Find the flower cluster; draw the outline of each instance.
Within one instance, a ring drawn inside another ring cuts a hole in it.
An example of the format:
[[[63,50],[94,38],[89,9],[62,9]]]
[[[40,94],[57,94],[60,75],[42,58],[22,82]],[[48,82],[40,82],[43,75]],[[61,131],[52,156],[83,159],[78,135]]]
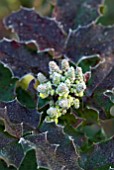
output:
[[[84,80],[84,76],[80,67],[77,67],[76,69],[72,66],[70,66],[68,61],[67,59],[63,59],[61,63],[61,68],[53,61],[49,62],[49,70],[50,80],[47,79],[42,73],[38,73],[37,77],[39,82],[40,82],[40,85],[38,85],[37,90],[38,91],[41,98],[44,99],[50,96],[52,96],[51,98],[50,105],[49,109],[47,111],[47,115],[46,120],[49,121],[54,121],[57,123],[60,116],[65,114],[68,110],[71,107],[75,107],[73,108],[78,109],[80,105],[80,97],[83,97],[85,89],[86,89],[86,85]]]

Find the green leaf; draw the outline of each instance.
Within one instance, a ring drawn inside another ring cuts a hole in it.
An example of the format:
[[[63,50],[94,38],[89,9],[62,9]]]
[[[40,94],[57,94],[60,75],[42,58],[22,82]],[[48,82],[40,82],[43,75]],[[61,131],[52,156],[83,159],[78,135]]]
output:
[[[20,170],[30,170],[28,169],[33,170],[37,170],[37,164],[36,160],[35,151],[33,150],[31,150],[27,152],[23,161],[19,169]]]
[[[88,169],[95,170],[99,170],[97,169],[101,170],[103,167],[108,166],[109,169],[110,166],[114,166],[114,160],[113,162],[114,158],[114,138],[111,139],[107,141],[105,141],[101,143],[96,144],[86,153],[81,153],[81,156],[79,162],[80,162],[80,166],[86,170],[90,170]],[[106,168],[102,169],[104,170]]]
[[[14,100],[15,96],[15,86],[18,79],[14,77],[12,72],[9,67],[7,67],[4,63],[0,62],[0,101],[4,101],[6,102]]]
[[[24,157],[24,152],[22,147],[21,144],[18,143],[18,140],[10,136],[6,133],[3,133],[1,130],[0,135],[0,156],[7,164],[7,166],[11,166],[12,165],[17,168],[19,167]]]
[[[16,90],[16,93],[18,101],[25,107],[29,108],[30,109],[35,109],[36,108],[36,104],[33,97],[29,92],[25,90],[20,87],[19,86]]]
[[[94,67],[99,64],[99,63],[101,59],[99,55],[93,55],[91,56],[86,56],[81,58],[81,60],[79,60],[78,65],[80,67],[83,69],[83,73],[84,73],[91,70],[91,67]]]
[[[99,23],[106,26],[111,25],[113,25],[114,23],[114,9],[113,11],[114,1],[112,0],[105,0],[104,6],[102,14],[101,18],[100,16],[97,22],[98,23]]]

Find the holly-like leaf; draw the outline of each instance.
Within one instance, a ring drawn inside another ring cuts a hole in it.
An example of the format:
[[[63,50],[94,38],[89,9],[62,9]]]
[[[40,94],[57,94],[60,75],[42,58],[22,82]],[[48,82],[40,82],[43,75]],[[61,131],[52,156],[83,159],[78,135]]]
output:
[[[36,74],[41,71],[42,72],[46,74],[47,74],[48,70],[48,63],[51,59],[50,55],[46,52],[42,53],[32,52],[27,46],[27,44],[21,43],[14,40],[13,40],[4,39],[0,41],[0,60],[7,64],[11,67],[13,71],[16,76],[22,76],[31,72]],[[44,61],[45,58],[45,63]]]
[[[0,62],[0,101],[4,101],[6,102],[14,100],[15,96],[15,86],[18,79],[14,77],[13,73],[12,72],[9,67],[4,64],[5,63]]]
[[[57,0],[57,3],[53,12],[53,16],[59,21],[63,24],[65,31],[69,32],[69,29],[76,29],[79,25],[84,26],[90,23],[98,17],[99,15],[98,9],[100,4],[102,3],[102,0],[95,0],[97,1],[91,0],[85,0],[87,1],[81,0],[77,0],[79,1],[73,0],[66,0],[60,1],[62,0]]]
[[[0,135],[0,158],[4,160],[6,162],[8,167],[12,165],[17,168],[19,167],[24,157],[24,152],[22,147],[21,144],[20,144],[17,142],[19,141],[14,138],[10,136],[6,133],[3,133],[1,130]]]
[[[20,170],[29,170],[27,169],[33,170],[37,170],[37,166],[35,152],[34,150],[31,150],[27,152],[25,157],[19,169]]]
[[[111,78],[114,77],[114,67],[113,63],[114,57],[112,56],[110,56],[105,62],[100,65],[95,69],[93,69],[91,75],[92,75],[91,78],[88,83],[87,92],[87,97],[88,95],[87,99],[88,104],[90,101],[90,106],[94,107],[94,108],[98,109],[99,113],[99,117],[102,119],[105,119],[110,117],[110,109],[113,105],[114,104],[110,101],[109,97],[104,94],[108,89],[111,90],[114,86],[114,79]]]
[[[101,142],[103,143],[96,144],[86,153],[82,153],[81,155],[80,162],[80,166],[86,170],[90,169],[92,170],[96,170],[100,169],[105,166],[108,166],[108,170],[110,166],[114,166],[114,138],[113,138],[107,141]],[[106,168],[102,169],[104,170]]]
[[[3,107],[1,108],[6,107],[8,118],[9,116],[10,121],[14,124],[14,123],[17,124],[17,123],[19,124],[23,124],[23,130],[26,132],[28,129],[29,127],[29,130],[33,130],[37,128],[39,124],[41,115],[40,114],[40,113],[35,110],[37,109],[28,109],[19,104],[16,100],[15,101],[7,103],[1,103],[0,106]],[[9,133],[11,133],[10,130]]]
[[[46,50],[53,49],[58,52],[62,52],[61,51],[64,45],[65,39],[65,35],[60,25],[53,19],[40,16],[39,14],[34,11],[34,9],[21,8],[18,12],[15,12],[13,13],[5,19],[5,24],[7,28],[12,28],[18,35],[20,39],[20,41],[24,41],[24,42],[32,40],[34,40],[38,46],[40,51]]]
[[[53,124],[49,124],[49,129],[47,128],[48,126],[48,124],[44,124],[44,126],[42,126],[41,130],[45,132],[39,134],[35,134],[27,136],[24,139],[24,143],[22,139],[22,144],[27,144],[35,148],[36,152],[37,163],[39,167],[43,167],[56,170],[59,169],[71,169],[80,170],[80,168],[77,163],[77,161],[78,155],[77,155],[75,146],[73,142],[68,136],[63,133],[61,127],[57,126],[52,123]],[[57,134],[53,136],[52,137],[53,131],[56,132],[54,131],[58,132],[53,134]],[[45,130],[46,127],[46,131]]]
[[[6,107],[4,108],[0,108],[0,119],[4,122],[5,126],[5,130],[3,131],[6,131],[11,135],[17,138],[20,138],[22,136],[23,132],[23,128],[22,124],[17,123],[17,124],[11,122],[7,114],[7,108]]]
[[[112,54],[112,53],[114,49],[114,40],[112,35],[114,34],[114,27],[105,27],[100,25],[96,25],[95,23],[92,24],[85,27],[81,27],[78,29],[70,32],[69,35],[64,52],[67,56],[69,58],[73,61],[76,62],[82,58],[84,56],[89,56],[97,54],[99,54],[103,59],[104,55],[107,59],[109,55]]]

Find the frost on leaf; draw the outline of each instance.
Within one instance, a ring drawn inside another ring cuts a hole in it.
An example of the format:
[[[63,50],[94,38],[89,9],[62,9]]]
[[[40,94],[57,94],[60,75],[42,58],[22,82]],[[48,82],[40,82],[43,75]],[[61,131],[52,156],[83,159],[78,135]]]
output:
[[[99,15],[98,9],[100,4],[102,3],[102,0],[85,0],[87,1],[81,0],[77,0],[79,1],[73,0],[66,0],[60,1],[62,0],[57,0],[57,2],[53,12],[53,16],[59,21],[63,24],[65,31],[69,32],[69,29],[76,29],[79,25],[84,26],[90,23],[98,17]]]
[[[11,122],[7,114],[7,108],[6,107],[4,108],[0,108],[0,120],[2,120],[4,122],[5,126],[5,130],[3,131],[6,131],[11,135],[15,137],[20,138],[21,137],[23,133],[23,129],[22,124],[18,124],[20,123],[16,124]]]
[[[51,58],[48,53],[44,52],[40,53],[30,51],[27,45],[28,44],[21,43],[14,40],[10,40],[4,39],[0,42],[0,60],[4,62],[9,65],[12,69],[14,73],[14,75],[18,76],[22,76],[30,72],[36,73],[40,71],[46,73],[47,73],[48,67],[48,63],[51,59]],[[45,58],[45,63],[44,61]]]
[[[0,132],[0,158],[4,160],[7,164],[8,167],[12,165],[17,168],[19,167],[24,157],[24,152],[22,147],[15,138],[13,138],[7,134],[2,132]]]
[[[106,119],[106,117],[109,117],[110,113],[110,108],[111,108],[113,104],[110,100],[108,96],[105,95],[105,93],[107,90],[111,90],[114,86],[114,78],[113,80],[114,74],[114,57],[112,54],[105,62],[99,65],[96,69],[92,69],[91,72],[91,78],[88,82],[88,87],[86,92],[87,98],[87,103],[93,107],[97,108],[99,112],[99,117],[102,119]]]
[[[40,51],[49,49],[49,48],[53,49],[58,52],[61,52],[63,46],[65,41],[65,36],[63,31],[60,25],[53,19],[42,17],[32,9],[28,9],[22,8],[17,12],[13,13],[5,19],[5,24],[7,28],[12,28],[18,35],[21,41],[28,41],[32,40],[36,41]]]
[[[99,25],[97,25],[94,23],[90,25],[85,27],[81,27],[78,29],[70,32],[69,35],[66,45],[66,47],[64,50],[64,52],[67,56],[69,58],[73,61],[76,62],[84,56],[93,55],[98,54],[102,56],[100,57],[107,57],[113,52],[114,48],[114,39],[112,35],[114,34],[114,27],[106,27]]]
[[[75,145],[74,145],[72,140],[68,138],[68,136],[63,133],[62,134],[61,128],[57,127],[55,128],[58,128],[57,133],[55,136],[56,140],[54,140],[54,136],[52,136],[53,126],[54,124],[51,125],[49,131],[47,128],[45,132],[39,134],[35,134],[27,136],[24,140],[36,150],[36,154],[37,162],[39,167],[44,167],[55,170],[62,169],[71,169],[80,170],[80,168],[78,165],[77,161],[78,155],[77,156]],[[43,129],[42,130],[46,128],[44,126]],[[43,125],[45,126],[46,124]],[[48,127],[48,124],[47,125]]]
[[[107,141],[94,145],[88,153],[82,153],[80,159],[80,166],[85,170],[92,169],[90,170],[95,170],[99,168],[99,169],[108,165],[108,166],[113,165],[114,167],[114,138],[113,138],[108,141]]]
[[[9,116],[10,121],[14,124],[14,123],[17,124],[17,123],[19,124],[23,124],[23,130],[26,132],[29,128],[29,130],[33,130],[37,128],[37,127],[39,123],[41,114],[40,116],[39,112],[36,111],[36,109],[28,109],[19,104],[16,100],[15,101],[7,103],[1,103],[0,106],[1,108],[6,107],[8,118]]]
[[[4,101],[6,102],[14,100],[15,96],[14,92],[16,83],[17,79],[18,80],[15,76],[14,78],[12,71],[8,68],[8,66],[1,62],[0,63],[0,101]]]

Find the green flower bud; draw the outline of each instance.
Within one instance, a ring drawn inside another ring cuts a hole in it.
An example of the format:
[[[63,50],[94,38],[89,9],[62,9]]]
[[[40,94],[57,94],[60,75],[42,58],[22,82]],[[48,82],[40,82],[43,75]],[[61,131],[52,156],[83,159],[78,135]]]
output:
[[[48,83],[38,85],[37,90],[39,93],[40,91],[40,96],[41,98],[45,98],[49,96],[50,93],[51,95],[52,90],[53,90],[50,82],[46,82]]]
[[[54,107],[50,107],[47,111],[47,113],[51,118],[56,117],[58,113],[58,109]]]
[[[67,99],[63,99],[58,101],[58,105],[62,108],[67,109],[69,108],[69,100]]]
[[[78,75],[82,77],[83,76],[82,69],[81,67],[76,67],[76,75]]]
[[[82,90],[83,92],[86,88],[85,82],[83,82],[76,85],[76,90],[79,94]]]
[[[80,107],[80,103],[79,99],[75,99],[74,101],[74,105],[75,109],[78,109]]]
[[[40,84],[39,86],[38,84],[37,90],[38,92],[43,93],[47,93],[47,84]]]
[[[70,66],[69,67],[69,63],[67,59],[63,59],[61,63],[61,66],[63,71],[67,71],[68,70]]]
[[[54,72],[52,76],[52,80],[53,84],[58,85],[60,82],[61,76],[62,75],[56,72]]]
[[[67,86],[68,87],[69,87],[71,86],[71,82],[68,78],[67,80],[66,78],[65,83]]]
[[[60,96],[68,95],[69,91],[69,90],[66,84],[62,82],[61,84],[60,82],[60,84],[56,90],[56,93]]]
[[[43,83],[47,82],[47,78],[41,73],[38,73],[37,75],[37,79],[38,79],[40,83]]]
[[[66,73],[65,76],[66,74],[66,78],[67,78],[73,83],[75,79],[75,71],[74,67],[70,67]]]
[[[59,67],[54,61],[50,61],[49,63],[49,67],[50,73],[51,74],[55,72],[61,73],[61,71]]]

